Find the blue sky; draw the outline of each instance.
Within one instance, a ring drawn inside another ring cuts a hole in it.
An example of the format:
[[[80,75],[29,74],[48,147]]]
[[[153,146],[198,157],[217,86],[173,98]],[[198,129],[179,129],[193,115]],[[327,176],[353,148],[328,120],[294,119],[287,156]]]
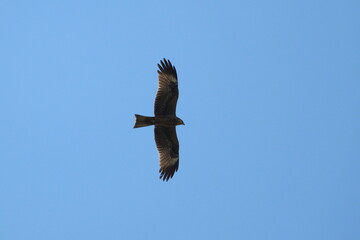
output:
[[[154,1],[1,1],[0,6],[0,165],[0,240],[31,239],[298,239],[360,239],[360,41],[360,2],[355,1]],[[157,63],[164,57],[169,58],[178,70],[180,95],[177,112],[187,125],[176,128],[180,143],[180,167],[173,179],[165,183],[159,180],[158,154],[155,145],[152,127],[133,129],[134,113],[151,115],[157,86]]]

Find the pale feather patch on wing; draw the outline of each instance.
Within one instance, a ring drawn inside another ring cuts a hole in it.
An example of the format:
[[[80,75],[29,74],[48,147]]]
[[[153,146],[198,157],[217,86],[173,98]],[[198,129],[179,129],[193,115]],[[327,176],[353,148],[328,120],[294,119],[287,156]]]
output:
[[[171,82],[176,83],[177,81],[177,79],[172,75],[166,75],[166,78]]]

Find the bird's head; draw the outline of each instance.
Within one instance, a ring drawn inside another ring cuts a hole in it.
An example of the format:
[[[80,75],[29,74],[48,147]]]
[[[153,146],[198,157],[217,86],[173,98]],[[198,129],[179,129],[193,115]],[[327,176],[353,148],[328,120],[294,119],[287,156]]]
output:
[[[177,118],[177,125],[185,125],[185,123],[183,122],[184,121],[179,118]]]

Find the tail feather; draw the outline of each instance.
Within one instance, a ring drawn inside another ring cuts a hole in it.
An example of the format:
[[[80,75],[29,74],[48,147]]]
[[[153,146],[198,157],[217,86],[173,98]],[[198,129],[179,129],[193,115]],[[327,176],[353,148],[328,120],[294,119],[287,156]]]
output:
[[[135,115],[136,120],[135,123],[134,128],[145,127],[145,126],[149,126],[154,124],[154,117],[149,117],[136,114]]]

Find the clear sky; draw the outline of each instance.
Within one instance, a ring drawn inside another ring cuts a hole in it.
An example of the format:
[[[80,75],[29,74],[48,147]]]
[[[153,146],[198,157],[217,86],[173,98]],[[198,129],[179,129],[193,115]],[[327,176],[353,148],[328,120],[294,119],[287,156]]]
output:
[[[360,1],[277,1],[17,1],[3,0],[0,6],[0,240],[127,239],[277,239],[331,239],[360,240]],[[180,96],[176,113],[187,125],[176,127],[180,145],[180,169],[169,182],[160,182],[158,157],[152,127],[133,129],[134,114],[152,115],[157,85],[157,63],[164,57],[170,59],[178,71]]]

